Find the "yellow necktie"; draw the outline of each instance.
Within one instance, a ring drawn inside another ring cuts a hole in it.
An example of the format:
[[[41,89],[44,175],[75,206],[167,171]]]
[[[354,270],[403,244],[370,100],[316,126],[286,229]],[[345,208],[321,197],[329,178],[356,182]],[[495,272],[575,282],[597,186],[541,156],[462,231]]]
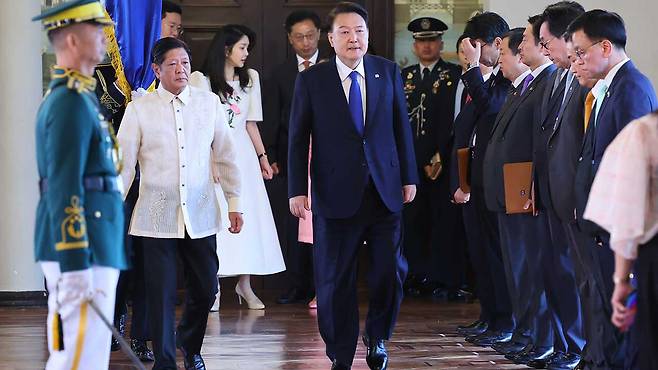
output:
[[[584,132],[586,132],[592,112],[593,107],[594,103],[595,97],[591,91],[587,94],[587,95],[585,103],[584,120]]]

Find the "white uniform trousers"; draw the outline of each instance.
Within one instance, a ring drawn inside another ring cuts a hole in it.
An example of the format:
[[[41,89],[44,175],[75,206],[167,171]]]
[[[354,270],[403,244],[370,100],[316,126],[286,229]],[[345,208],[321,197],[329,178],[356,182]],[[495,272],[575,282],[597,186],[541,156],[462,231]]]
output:
[[[53,344],[57,334],[53,332],[53,323],[58,306],[56,300],[61,271],[58,262],[41,262],[40,264],[46,280],[49,293],[48,302],[48,315],[47,322],[48,346],[50,355],[45,370],[57,370],[64,369],[68,370],[107,369],[109,364],[111,332],[88,303],[84,303],[80,306],[75,308],[71,315],[62,318],[62,328],[64,347],[63,351],[53,351]],[[119,273],[118,269],[108,267],[92,266],[94,301],[108,320],[112,321],[114,316],[115,294]]]

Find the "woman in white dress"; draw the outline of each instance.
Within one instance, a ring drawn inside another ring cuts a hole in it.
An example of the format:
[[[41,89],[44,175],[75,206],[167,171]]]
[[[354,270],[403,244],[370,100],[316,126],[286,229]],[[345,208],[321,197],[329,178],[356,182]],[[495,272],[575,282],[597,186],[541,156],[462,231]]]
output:
[[[242,178],[241,207],[243,211],[244,226],[240,234],[232,234],[228,232],[228,224],[223,227],[217,235],[217,251],[219,259],[219,269],[218,276],[240,276],[235,290],[240,302],[244,299],[250,309],[264,309],[264,305],[251,288],[250,275],[267,275],[284,271],[285,267],[273,217],[263,179],[271,179],[273,175],[260,135],[257,124],[263,118],[259,77],[258,72],[245,66],[245,62],[254,42],[254,33],[245,26],[237,25],[225,25],[214,37],[202,70],[192,73],[189,80],[192,86],[210,90],[216,93],[225,107],[228,120],[238,152],[237,159]],[[219,188],[218,192],[224,223],[228,218],[226,201]],[[219,292],[213,309],[219,309]]]

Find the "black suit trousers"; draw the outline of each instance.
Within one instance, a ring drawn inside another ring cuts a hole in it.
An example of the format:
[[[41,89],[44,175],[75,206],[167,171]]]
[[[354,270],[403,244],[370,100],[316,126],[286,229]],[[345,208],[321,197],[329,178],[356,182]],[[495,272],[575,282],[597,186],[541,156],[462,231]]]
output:
[[[579,291],[577,287],[573,261],[577,259],[577,254],[569,244],[563,224],[553,209],[547,208],[546,213],[550,234],[550,243],[543,245],[549,247],[542,250],[541,262],[547,301],[551,311],[554,327],[554,350],[569,353],[581,353],[585,341],[583,329],[583,316]]]
[[[369,266],[367,277],[369,304],[365,331],[368,338],[385,340],[391,337],[403,297],[403,285],[407,272],[407,263],[402,254],[402,239],[401,212],[391,213],[382,201],[372,182],[365,189],[361,206],[353,217],[338,219],[330,219],[314,214],[314,253],[315,279],[318,308],[318,321],[320,333],[326,345],[326,354],[331,359],[347,365],[351,364],[355,353],[359,330],[359,321],[357,287],[357,263],[359,250],[366,242],[369,258]]]
[[[541,251],[550,247],[547,222],[545,213],[535,216],[528,214],[509,214],[499,213],[498,218],[499,222],[502,253],[508,287],[514,310],[514,316],[516,324],[515,339],[520,342],[525,342],[528,337],[535,347],[546,348],[552,347],[553,342],[551,322],[543,284]]]
[[[149,317],[155,362],[153,370],[176,369],[176,347],[180,347],[190,354],[200,353],[206,329],[208,315],[218,289],[217,273],[218,269],[218,260],[216,252],[216,236],[212,235],[204,238],[192,239],[186,234],[184,239],[143,238],[144,260],[144,269],[149,305]],[[181,260],[184,271],[186,295],[185,306],[181,319],[175,331],[175,311],[177,280],[177,255]]]
[[[657,309],[658,305],[658,237],[654,237],[654,239],[648,243],[639,247],[636,267],[638,286],[638,316],[635,324],[638,329],[639,339],[639,359],[640,369],[658,369],[658,358],[656,355],[658,352],[658,313]]]
[[[473,251],[473,254],[479,253],[486,258],[486,263],[488,267],[489,276],[487,278],[490,282],[487,286],[493,286],[493,290],[495,297],[495,306],[493,309],[493,317],[489,323],[491,330],[505,331],[508,332],[513,330],[515,326],[513,315],[513,310],[510,295],[506,281],[506,277],[501,248],[498,222],[495,214],[489,211],[485,202],[483,189],[478,187],[472,187],[471,197],[470,202],[473,202],[473,206],[477,219],[477,223],[480,229],[482,251]]]

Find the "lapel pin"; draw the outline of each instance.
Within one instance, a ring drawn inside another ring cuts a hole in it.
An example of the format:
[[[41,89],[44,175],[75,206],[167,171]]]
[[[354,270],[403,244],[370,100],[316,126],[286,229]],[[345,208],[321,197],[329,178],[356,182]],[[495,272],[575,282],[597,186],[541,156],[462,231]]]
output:
[[[610,91],[607,91],[606,93],[606,97],[609,98],[610,96]]]
[[[374,77],[377,78],[379,78],[381,76],[377,73],[375,73]]]

